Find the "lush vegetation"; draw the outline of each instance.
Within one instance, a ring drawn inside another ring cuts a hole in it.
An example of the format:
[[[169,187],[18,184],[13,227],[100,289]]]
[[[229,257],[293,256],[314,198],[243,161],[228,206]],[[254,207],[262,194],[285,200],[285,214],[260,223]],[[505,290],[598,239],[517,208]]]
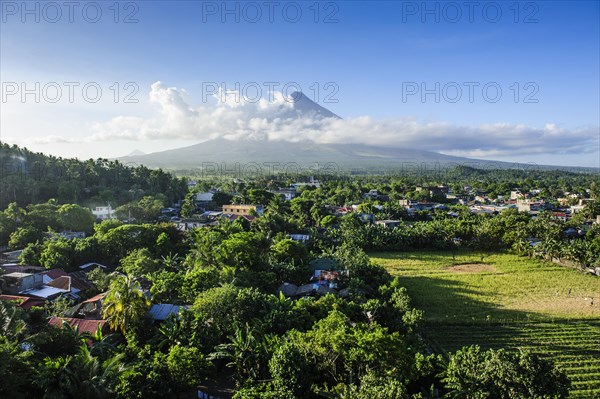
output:
[[[600,304],[597,298],[600,292],[600,282],[597,277],[581,274],[557,265],[507,254],[484,255],[483,260],[479,253],[421,252],[402,253],[373,253],[372,257],[398,278],[411,297],[416,308],[425,310],[426,336],[440,353],[453,352],[466,345],[478,345],[486,349],[505,348],[514,351],[525,349],[541,356],[554,359],[559,368],[566,371],[572,382],[571,397],[590,398],[600,394]]]
[[[179,179],[161,170],[153,170],[139,165],[125,165],[119,162],[105,159],[91,159],[84,161],[51,156],[40,153],[34,153],[26,149],[0,142],[0,186],[0,209],[5,209],[12,201],[22,207],[47,201],[53,198],[58,204],[75,203],[87,206],[105,206],[109,202],[115,208],[119,205],[138,200],[147,195],[163,194],[168,203],[181,199],[185,195],[187,188],[184,179]]]
[[[63,297],[44,307],[25,311],[11,302],[0,302],[0,397],[91,398],[155,398],[192,396],[199,386],[233,399],[392,399],[461,398],[538,399],[566,398],[572,385],[576,395],[597,394],[597,325],[599,301],[590,300],[600,289],[597,278],[537,258],[567,259],[582,269],[599,266],[600,229],[586,220],[598,211],[596,176],[564,172],[482,171],[457,167],[441,182],[439,175],[323,177],[320,187],[302,186],[290,202],[271,192],[293,182],[281,177],[248,180],[207,178],[187,192],[186,181],[165,173],[103,160],[81,162],[54,158],[3,145],[2,160],[12,173],[3,174],[0,240],[12,249],[24,248],[20,263],[74,271],[85,262],[101,262],[116,272],[95,270],[87,276],[95,287],[80,295],[84,298],[105,292],[100,317],[108,322],[113,334],[82,333],[75,328],[48,326],[48,317],[72,314],[71,302]],[[436,193],[417,189],[417,185],[434,185],[448,183],[456,193],[483,189],[491,196],[506,195],[514,187],[537,188],[540,199],[570,194],[594,198],[579,215],[564,223],[545,212],[535,218],[512,209],[495,215],[478,215]],[[208,221],[203,211],[229,203],[266,205],[261,217],[213,220],[210,226],[183,232],[160,217],[161,208],[180,202],[179,216]],[[311,291],[316,261],[329,265],[337,272],[337,288],[326,287],[317,294]],[[411,214],[395,200],[403,198],[437,201],[446,206]],[[96,222],[87,206],[114,201],[116,220]],[[151,304],[181,305],[180,312],[158,322],[146,317]],[[52,175],[53,181],[36,180],[35,168],[55,162],[69,173]],[[312,295],[283,295],[278,288],[285,282],[308,288]],[[197,207],[194,194],[210,190],[214,195],[210,204]],[[373,224],[373,220],[398,219],[395,229]],[[86,238],[69,238],[60,233],[84,231]],[[309,235],[308,242],[293,240],[291,234]],[[114,173],[127,175],[127,180],[111,180]],[[338,207],[355,204],[357,209],[341,211]],[[555,354],[559,368],[548,354]]]

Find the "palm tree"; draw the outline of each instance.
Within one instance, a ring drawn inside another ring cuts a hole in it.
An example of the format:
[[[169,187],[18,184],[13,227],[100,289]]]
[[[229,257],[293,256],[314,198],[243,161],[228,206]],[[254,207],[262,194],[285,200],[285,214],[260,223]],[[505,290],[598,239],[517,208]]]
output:
[[[103,359],[108,358],[112,353],[116,352],[117,348],[116,346],[117,334],[111,333],[113,334],[104,335],[99,325],[96,331],[92,334],[88,334],[86,338],[82,339],[85,343],[87,338],[92,342],[90,352],[92,355],[97,356]]]
[[[255,380],[260,379],[268,360],[268,355],[278,344],[277,338],[269,335],[264,335],[257,331],[246,323],[245,328],[236,325],[234,334],[228,337],[229,342],[216,346],[214,352],[209,355],[208,360],[224,359],[229,361],[225,366],[234,368],[237,381],[240,382],[249,378]]]
[[[145,296],[141,289],[139,282],[135,281],[129,276],[123,276],[112,281],[107,295],[104,300],[103,307],[103,316],[108,322],[111,328],[115,330],[118,329],[124,334],[129,326],[144,317],[150,305],[150,301]]]
[[[10,340],[18,340],[24,333],[27,327],[27,323],[20,317],[19,310],[16,306],[8,305],[0,301],[0,335],[6,337]]]
[[[111,397],[111,381],[114,381],[113,375],[122,372],[124,368],[122,361],[124,354],[119,354],[102,362],[96,357],[92,356],[86,345],[82,345],[78,354],[73,356],[60,357],[56,359],[46,358],[36,384],[44,390],[44,398],[48,399],[73,397],[101,399]]]

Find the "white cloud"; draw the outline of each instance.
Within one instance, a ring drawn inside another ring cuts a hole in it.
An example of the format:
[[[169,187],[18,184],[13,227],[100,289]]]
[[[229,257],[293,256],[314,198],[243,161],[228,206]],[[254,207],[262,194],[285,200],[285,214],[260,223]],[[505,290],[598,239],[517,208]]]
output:
[[[231,92],[215,94],[215,104],[190,105],[189,95],[185,90],[166,86],[160,82],[153,83],[149,95],[150,102],[158,111],[154,117],[146,118],[119,116],[105,122],[99,122],[92,125],[92,133],[81,141],[107,141],[116,139],[138,141],[166,139],[175,139],[200,141],[220,137],[232,140],[249,139],[259,140],[263,139],[292,141],[309,140],[321,143],[356,143],[378,146],[409,148],[440,152],[451,155],[478,157],[487,157],[513,155],[590,153],[598,150],[599,130],[598,125],[572,130],[561,128],[553,124],[537,127],[504,123],[497,123],[475,126],[461,126],[444,122],[424,123],[412,118],[401,118],[377,121],[367,116],[345,119],[325,118],[313,113],[299,113],[294,110],[294,104],[281,93],[273,93],[272,100],[251,101]],[[47,137],[39,139],[48,142],[74,142],[60,137]]]

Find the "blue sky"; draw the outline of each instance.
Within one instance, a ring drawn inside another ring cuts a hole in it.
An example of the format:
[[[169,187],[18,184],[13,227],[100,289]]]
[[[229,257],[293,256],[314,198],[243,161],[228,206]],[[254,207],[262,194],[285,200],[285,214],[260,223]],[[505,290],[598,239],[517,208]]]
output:
[[[527,162],[590,166],[600,166],[600,99],[600,2],[479,2],[471,16],[465,2],[427,2],[424,10],[421,2],[279,2],[269,22],[268,2],[230,2],[225,6],[233,12],[222,16],[224,2],[164,1],[120,2],[117,17],[112,2],[78,2],[70,23],[67,8],[61,7],[62,16],[53,24],[54,10],[35,2],[28,3],[34,14],[23,15],[22,2],[2,2],[0,69],[3,86],[1,134],[3,141],[15,142],[34,149],[69,156],[120,156],[136,148],[149,152],[194,143],[210,137],[188,131],[179,135],[175,130],[183,125],[176,119],[190,107],[200,123],[211,124],[205,98],[207,83],[224,83],[227,89],[259,86],[267,96],[266,82],[276,82],[276,91],[293,81],[308,95],[347,120],[350,126],[339,127],[353,132],[358,124],[366,129],[363,135],[383,131],[380,139],[367,142],[416,146],[441,135],[465,130],[478,137],[472,145],[467,133],[440,141],[440,147],[424,148],[458,155]],[[103,91],[99,102],[90,104],[76,89],[73,103],[64,101],[66,88],[59,103],[48,102],[43,92],[39,104],[31,94],[24,99],[18,93],[7,96],[7,90],[25,83],[28,88],[53,82],[97,83]],[[123,103],[125,83],[135,83],[137,104]],[[424,87],[439,93],[439,103],[432,92],[423,98],[419,95]],[[103,12],[97,23],[92,23],[96,3]],[[512,141],[509,146],[502,140],[504,127]],[[405,125],[418,124],[419,128],[405,134]],[[116,104],[114,98],[114,82],[121,88]],[[473,86],[473,101],[468,100],[468,84]],[[135,23],[122,23],[131,12]],[[263,15],[252,23],[257,8]],[[497,87],[503,93],[493,103]],[[303,14],[293,23],[298,8]],[[155,120],[158,113],[167,121]],[[480,138],[489,132],[489,141]]]

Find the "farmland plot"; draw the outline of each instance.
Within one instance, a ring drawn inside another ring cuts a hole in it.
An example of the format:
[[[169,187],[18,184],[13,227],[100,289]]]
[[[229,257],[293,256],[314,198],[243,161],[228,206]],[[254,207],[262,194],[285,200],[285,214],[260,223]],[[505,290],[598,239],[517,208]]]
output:
[[[600,398],[600,279],[552,264],[508,254],[490,254],[435,252],[371,253],[374,261],[384,266],[394,275],[399,277],[411,296],[416,307],[425,311],[427,337],[438,352],[453,351],[465,345],[477,344],[484,348],[526,349],[553,359],[559,367],[565,370],[572,382],[571,398]]]

